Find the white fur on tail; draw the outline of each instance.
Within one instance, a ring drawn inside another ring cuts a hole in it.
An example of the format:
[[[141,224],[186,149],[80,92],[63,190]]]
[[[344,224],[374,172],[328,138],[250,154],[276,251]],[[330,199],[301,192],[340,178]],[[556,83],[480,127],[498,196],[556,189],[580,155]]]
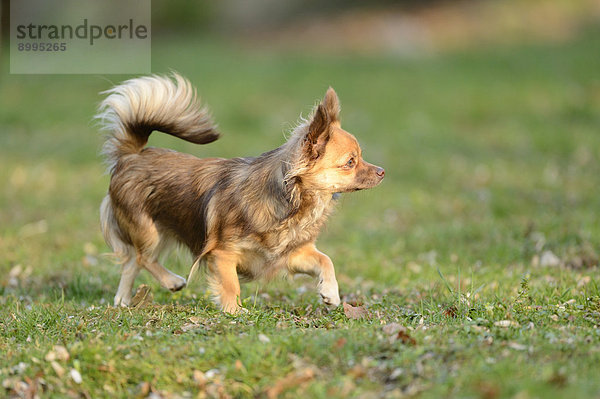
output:
[[[202,144],[211,142],[217,139],[219,135],[207,109],[201,106],[195,91],[186,79],[174,73],[169,77],[153,75],[129,80],[102,93],[109,95],[100,105],[96,118],[101,121],[102,129],[109,133],[103,149],[110,172],[112,172],[120,156],[139,152],[144,147],[151,132],[157,130],[194,143]]]

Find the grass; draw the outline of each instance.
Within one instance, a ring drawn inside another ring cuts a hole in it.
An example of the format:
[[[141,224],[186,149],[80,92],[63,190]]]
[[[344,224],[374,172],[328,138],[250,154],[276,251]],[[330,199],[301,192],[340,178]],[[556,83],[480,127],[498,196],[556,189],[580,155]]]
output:
[[[138,280],[151,286],[155,302],[143,308],[122,309],[110,307],[120,272],[102,253],[107,251],[98,227],[98,207],[109,183],[97,154],[102,141],[91,121],[101,91],[112,85],[106,78],[93,76],[3,76],[0,85],[0,271],[0,378],[6,396],[36,392],[43,397],[143,397],[151,393],[168,397],[267,397],[279,393],[284,397],[517,397],[521,398],[590,397],[600,396],[600,298],[597,251],[599,247],[600,103],[600,32],[593,29],[567,43],[481,49],[417,59],[342,54],[320,55],[262,51],[192,40],[153,41],[153,71],[165,72],[172,68],[191,78],[212,109],[225,136],[209,146],[196,146],[156,134],[151,143],[203,156],[255,155],[281,144],[284,133],[332,84],[342,99],[344,127],[358,136],[367,160],[386,167],[386,181],[374,190],[344,196],[318,244],[335,262],[343,300],[368,310],[368,318],[348,319],[341,307],[329,310],[319,303],[312,280],[245,285],[242,293],[247,313],[237,316],[223,315],[208,301],[202,277],[178,294],[165,292],[145,274]],[[184,276],[190,265],[185,257],[172,256],[165,263]],[[401,333],[389,332],[391,322],[408,328]],[[61,357],[56,345],[65,347],[69,355]],[[550,253],[559,260],[553,267]]]

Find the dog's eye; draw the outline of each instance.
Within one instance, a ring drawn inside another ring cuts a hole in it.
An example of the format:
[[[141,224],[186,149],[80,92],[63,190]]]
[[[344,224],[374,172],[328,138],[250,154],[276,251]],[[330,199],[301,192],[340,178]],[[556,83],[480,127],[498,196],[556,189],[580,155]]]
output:
[[[350,158],[352,159],[349,159],[347,163],[344,166],[347,168],[351,168],[355,165],[355,161],[354,158]]]

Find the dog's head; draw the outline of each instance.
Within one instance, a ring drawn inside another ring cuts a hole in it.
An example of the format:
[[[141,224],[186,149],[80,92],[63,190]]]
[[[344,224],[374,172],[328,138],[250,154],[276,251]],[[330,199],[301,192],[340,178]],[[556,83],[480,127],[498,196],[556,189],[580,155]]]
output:
[[[361,148],[353,135],[342,129],[339,117],[340,109],[338,96],[333,89],[329,88],[323,100],[315,109],[303,141],[303,156],[307,166],[302,178],[303,183],[315,189],[329,191],[333,193],[354,191],[371,188],[379,184],[383,179],[385,172],[383,168],[369,163],[363,160]]]

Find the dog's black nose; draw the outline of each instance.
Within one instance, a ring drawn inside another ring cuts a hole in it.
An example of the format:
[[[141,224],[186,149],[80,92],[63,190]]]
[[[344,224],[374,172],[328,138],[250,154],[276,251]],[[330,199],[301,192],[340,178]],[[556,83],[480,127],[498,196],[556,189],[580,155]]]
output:
[[[385,174],[385,170],[383,168],[379,167],[376,170],[376,174],[381,178],[383,178]]]

